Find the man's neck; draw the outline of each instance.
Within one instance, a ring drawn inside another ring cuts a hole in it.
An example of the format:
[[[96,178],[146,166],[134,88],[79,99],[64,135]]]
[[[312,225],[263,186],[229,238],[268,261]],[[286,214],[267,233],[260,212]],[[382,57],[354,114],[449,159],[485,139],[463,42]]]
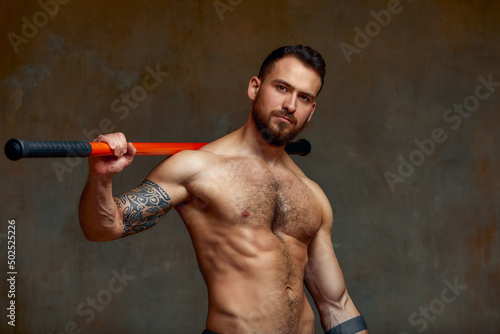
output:
[[[253,155],[260,158],[273,165],[282,160],[284,153],[285,155],[284,146],[276,147],[266,142],[256,127],[251,115],[245,124],[245,125],[236,131],[237,137],[244,153],[248,155]]]

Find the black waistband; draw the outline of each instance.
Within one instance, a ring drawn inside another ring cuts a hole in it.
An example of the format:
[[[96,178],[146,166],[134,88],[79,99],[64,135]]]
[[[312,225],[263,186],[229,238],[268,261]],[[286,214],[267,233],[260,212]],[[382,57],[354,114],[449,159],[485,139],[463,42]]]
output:
[[[204,334],[218,334],[213,332],[212,332],[206,329],[201,333]]]

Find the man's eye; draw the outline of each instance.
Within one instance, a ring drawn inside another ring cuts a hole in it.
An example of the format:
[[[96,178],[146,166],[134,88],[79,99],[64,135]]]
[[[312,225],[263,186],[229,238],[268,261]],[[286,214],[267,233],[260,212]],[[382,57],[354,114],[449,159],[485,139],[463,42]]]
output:
[[[280,85],[276,87],[278,88],[278,90],[283,92],[287,90],[285,86],[281,85]]]
[[[309,102],[309,97],[305,95],[301,95],[299,98],[304,102]]]

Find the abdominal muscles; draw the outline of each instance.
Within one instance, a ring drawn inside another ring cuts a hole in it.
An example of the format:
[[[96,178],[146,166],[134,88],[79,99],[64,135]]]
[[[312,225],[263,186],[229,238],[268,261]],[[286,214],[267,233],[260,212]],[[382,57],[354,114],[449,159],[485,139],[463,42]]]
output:
[[[303,328],[307,325],[312,326],[313,317],[311,308],[305,296],[303,288],[303,273],[307,258],[307,247],[290,236],[272,233],[268,230],[232,226],[230,233],[212,240],[213,244],[197,252],[201,270],[208,287],[210,308],[207,325],[213,324],[211,328],[215,330],[238,333],[304,333]],[[227,324],[223,328],[220,324]]]

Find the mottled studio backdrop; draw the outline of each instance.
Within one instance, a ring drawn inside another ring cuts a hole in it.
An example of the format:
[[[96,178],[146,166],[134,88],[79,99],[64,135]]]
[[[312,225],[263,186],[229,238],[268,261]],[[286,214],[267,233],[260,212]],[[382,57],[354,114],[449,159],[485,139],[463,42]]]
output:
[[[351,295],[373,333],[500,333],[500,263],[499,219],[500,179],[500,1],[407,0],[365,1],[133,0],[2,0],[0,6],[0,104],[2,145],[12,136],[27,140],[89,140],[104,132],[123,131],[131,141],[208,142],[240,127],[246,119],[250,104],[245,92],[249,78],[257,72],[263,58],[276,47],[288,44],[307,44],[321,52],[327,63],[327,78],[312,122],[303,135],[313,146],[310,156],[294,158],[307,175],[323,187],[335,211],[333,242]],[[84,238],[78,224],[77,205],[88,172],[86,159],[28,159],[12,162],[1,156],[0,286],[0,333],[200,333],[204,326],[208,298],[187,231],[174,211],[157,226],[139,235],[108,243],[91,243]],[[114,181],[116,193],[137,186],[161,157],[141,157]],[[15,255],[8,253],[15,231]],[[316,333],[322,332],[317,319]]]

